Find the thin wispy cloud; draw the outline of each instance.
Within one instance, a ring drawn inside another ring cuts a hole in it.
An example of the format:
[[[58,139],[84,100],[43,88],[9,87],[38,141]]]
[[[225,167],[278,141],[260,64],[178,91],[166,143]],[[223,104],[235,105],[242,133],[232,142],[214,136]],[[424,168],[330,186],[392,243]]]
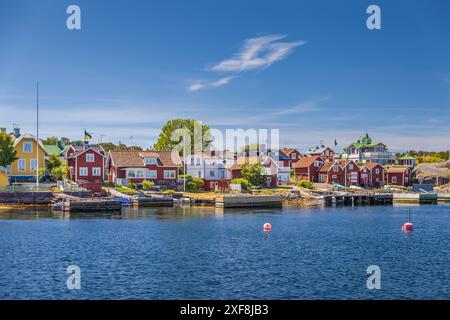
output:
[[[217,80],[209,81],[199,81],[192,83],[188,86],[188,91],[198,91],[203,89],[220,87],[227,84],[240,73],[256,70],[266,69],[276,62],[283,60],[297,47],[305,44],[305,41],[301,40],[290,42],[279,41],[287,37],[286,35],[269,35],[246,39],[241,49],[230,58],[219,62],[208,68],[208,71],[226,73],[231,74],[231,76],[224,77]]]
[[[234,54],[232,58],[222,61],[213,66],[210,70],[225,72],[240,72],[266,68],[272,65],[272,64],[285,58],[297,47],[305,44],[305,41],[283,42],[278,42],[278,40],[284,39],[287,35],[268,35],[255,38],[251,38],[246,40],[242,48],[238,53]]]
[[[316,112],[321,110],[321,105],[320,107],[321,102],[331,99],[329,97],[325,97],[315,100],[313,100],[301,103],[293,107],[288,108],[279,110],[274,114],[279,115],[286,115],[304,113],[312,112]]]
[[[233,79],[236,77],[230,76],[229,77],[225,77],[210,81],[202,81],[191,83],[188,88],[188,90],[192,92],[197,91],[203,89],[211,88],[215,88],[226,85]]]

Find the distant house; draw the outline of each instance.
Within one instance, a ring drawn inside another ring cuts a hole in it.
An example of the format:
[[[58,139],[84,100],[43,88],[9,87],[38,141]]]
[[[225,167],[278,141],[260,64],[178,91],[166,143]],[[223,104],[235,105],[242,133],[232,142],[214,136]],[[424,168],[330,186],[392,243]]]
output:
[[[186,156],[186,164],[187,174],[188,174],[195,178],[203,178],[205,183],[204,187],[206,191],[215,190],[223,190],[229,187],[229,183],[232,175],[228,169],[235,163],[235,157],[234,153],[226,151],[223,152],[209,151],[208,152],[198,153]]]
[[[395,163],[395,155],[391,152],[389,152],[386,145],[382,143],[373,141],[367,132],[364,137],[360,140],[358,140],[344,148],[345,153],[341,154],[343,159],[353,160],[358,163],[378,163],[382,165],[389,165]]]
[[[278,165],[271,157],[267,156],[262,156],[258,157],[239,157],[233,165],[228,169],[231,173],[231,179],[239,178],[243,178],[242,177],[241,169],[244,164],[251,164],[260,163],[262,167],[262,173],[265,178],[265,185],[268,187],[273,187],[277,186],[278,182]]]
[[[315,155],[317,156],[307,156],[302,158],[294,164],[294,168],[295,180],[297,182],[301,180],[307,180],[313,182],[318,182],[319,176],[319,171],[325,162],[321,156]]]
[[[282,148],[280,151],[280,155],[286,155],[288,159],[283,159],[284,163],[282,164],[286,167],[287,166],[289,166],[291,169],[295,163],[301,158],[302,158],[302,154],[295,148]]]
[[[45,168],[45,158],[46,154],[44,146],[41,141],[37,141],[36,137],[30,134],[21,134],[17,127],[15,130],[16,136],[14,142],[14,147],[17,153],[17,160],[13,162],[9,169],[10,173],[9,178],[11,182],[36,182],[36,173],[37,169],[42,170]]]
[[[278,182],[283,182],[285,183],[290,181],[291,175],[291,165],[293,165],[292,158],[291,158],[285,153],[281,150],[280,150],[277,155],[274,156],[277,157],[278,155]],[[296,152],[291,152],[290,154],[297,159],[297,156]]]
[[[343,170],[344,174],[344,184],[348,186],[348,185],[352,185],[359,186],[360,184],[360,169],[356,162],[352,160],[339,160],[339,164],[340,164]]]
[[[359,166],[360,168],[360,185],[363,187],[371,187],[378,188],[384,186],[384,168],[380,164],[374,163],[367,163]]]
[[[411,185],[411,175],[412,177],[411,169],[407,166],[400,167],[398,166],[394,166],[387,168],[385,171],[385,178],[386,184],[391,185],[403,186],[407,186]]]
[[[98,192],[102,190],[102,184],[104,179],[105,157],[105,153],[102,147],[98,145],[90,145],[86,144],[85,146],[69,146],[65,152],[65,157],[67,161],[69,172],[69,180],[76,182],[81,187],[93,191]]]
[[[319,147],[317,147],[314,149],[309,149],[306,153],[305,151],[305,156],[320,156],[323,160],[324,162],[333,161],[335,160],[335,152],[329,147],[323,145]]]
[[[66,147],[67,146],[63,145],[61,141],[57,141],[57,143],[55,144],[44,144],[45,152],[46,150],[46,155],[49,156],[54,155],[58,157],[62,157]]]
[[[410,167],[412,170],[417,164],[417,158],[414,157],[408,154],[407,154],[397,158],[397,165],[406,166]]]
[[[342,168],[337,160],[336,160],[332,162],[331,161],[327,162],[319,169],[319,173],[318,182],[322,183],[326,183],[330,184],[335,183],[340,184],[344,184],[344,172]]]
[[[155,182],[158,185],[163,185],[170,188],[177,188],[178,172],[179,168],[182,167],[182,162],[178,154],[172,155],[172,151],[146,151],[131,150],[127,151],[110,151],[107,158],[106,165],[108,173],[108,182],[126,185],[130,182],[137,183],[141,183],[146,180]]]

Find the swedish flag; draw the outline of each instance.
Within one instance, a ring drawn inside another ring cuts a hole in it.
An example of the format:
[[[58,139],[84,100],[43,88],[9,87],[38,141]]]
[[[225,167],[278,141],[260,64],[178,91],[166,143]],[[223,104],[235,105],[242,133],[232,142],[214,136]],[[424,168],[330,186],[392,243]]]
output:
[[[85,130],[84,131],[84,140],[90,140],[92,139],[92,135]]]

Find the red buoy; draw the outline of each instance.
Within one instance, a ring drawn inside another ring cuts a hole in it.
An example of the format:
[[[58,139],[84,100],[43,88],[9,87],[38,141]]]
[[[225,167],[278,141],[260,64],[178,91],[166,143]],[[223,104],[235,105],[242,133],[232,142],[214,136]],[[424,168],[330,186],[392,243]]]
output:
[[[270,223],[265,223],[263,226],[263,230],[266,232],[270,232],[272,229],[272,227]]]
[[[411,222],[407,222],[403,224],[402,227],[402,231],[404,232],[408,232],[413,231],[414,227],[414,226]]]

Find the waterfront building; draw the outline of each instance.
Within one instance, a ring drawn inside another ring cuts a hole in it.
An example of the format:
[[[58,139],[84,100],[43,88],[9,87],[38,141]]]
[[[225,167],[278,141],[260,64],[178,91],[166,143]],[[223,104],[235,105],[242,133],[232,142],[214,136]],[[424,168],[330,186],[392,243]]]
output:
[[[343,159],[353,160],[358,163],[377,163],[383,165],[390,165],[395,163],[395,157],[394,153],[390,152],[385,144],[378,142],[373,141],[367,133],[362,139],[352,143],[344,148],[344,152],[342,155]]]
[[[110,151],[106,161],[106,166],[108,174],[108,182],[115,183],[122,185],[128,185],[129,182],[137,183],[141,183],[146,180],[151,181],[158,185],[165,186],[171,188],[177,188],[178,172],[179,168],[182,167],[182,162],[178,154],[174,154],[170,151],[147,151],[130,150],[126,151]]]
[[[65,157],[67,161],[69,173],[68,172],[69,180],[76,182],[81,187],[87,190],[98,192],[102,191],[102,184],[104,179],[105,157],[105,153],[102,147],[98,145],[90,145],[86,142],[84,146],[69,146],[65,152]]]
[[[330,184],[334,183],[339,184],[344,184],[344,171],[343,169],[337,160],[333,161],[331,161],[325,162],[323,166],[319,169],[319,173],[318,182],[321,183],[326,183]]]
[[[385,171],[385,178],[386,184],[391,185],[403,186],[407,186],[411,185],[412,175],[411,169],[407,166],[390,166],[392,167],[388,167]]]
[[[282,148],[280,151],[280,158],[282,154],[283,156],[283,164],[285,167],[288,166],[293,169],[293,165],[304,156],[295,148]],[[287,160],[286,158],[287,156]]]
[[[384,186],[384,168],[380,164],[374,163],[366,163],[359,166],[360,170],[360,186],[365,187],[373,187],[378,188]]]
[[[20,134],[20,128],[14,128],[14,147],[16,151],[18,159],[14,161],[8,169],[9,173],[9,180],[12,182],[36,182],[36,170],[45,170],[45,158],[46,154],[44,146],[41,141],[37,141],[36,136],[29,134]]]
[[[321,156],[317,155],[315,156],[307,156],[303,157],[298,161],[294,164],[293,169],[294,167],[295,182],[299,182],[301,180],[305,180],[313,182],[318,182],[319,171],[325,162],[325,160]]]
[[[360,169],[356,162],[353,160],[339,160],[339,163],[342,168],[344,172],[344,179],[343,183],[348,186],[350,185],[359,186],[360,184]]]
[[[238,178],[242,178],[241,170],[243,165],[247,163],[250,164],[260,163],[262,167],[262,173],[265,178],[265,185],[268,187],[276,187],[278,184],[278,164],[273,158],[269,156],[249,157],[243,156],[245,157],[239,157],[236,161],[229,169],[231,173],[231,178],[234,179]]]

